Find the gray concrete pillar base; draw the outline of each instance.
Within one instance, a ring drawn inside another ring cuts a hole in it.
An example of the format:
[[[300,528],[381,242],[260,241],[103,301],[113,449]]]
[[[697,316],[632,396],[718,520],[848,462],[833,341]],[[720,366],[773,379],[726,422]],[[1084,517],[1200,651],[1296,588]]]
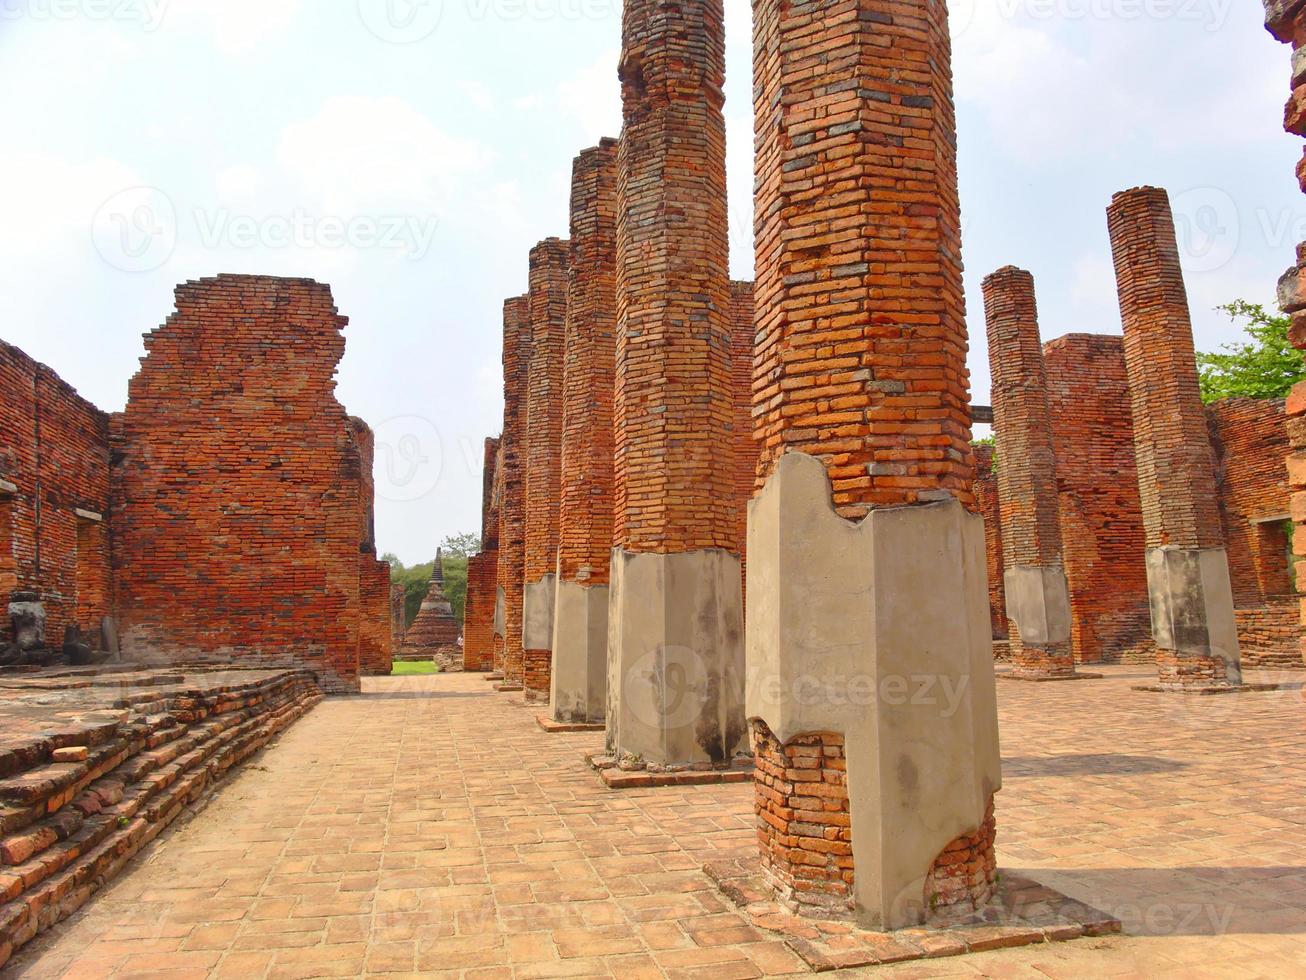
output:
[[[983,520],[954,501],[875,511],[857,525],[842,519],[833,509],[831,488],[823,462],[801,453],[786,454],[748,511],[747,713],[750,720],[763,722],[783,745],[803,735],[826,733],[844,736],[853,859],[853,900],[858,921],[877,930],[915,926],[929,916],[933,897],[926,895],[937,859],[950,844],[983,828],[1001,774]]]
[[[1241,685],[1242,676],[1240,655],[1227,553],[1224,549],[1184,549],[1165,547],[1149,549],[1146,555],[1154,639],[1158,649],[1158,670],[1161,686],[1179,688]]]
[[[1070,679],[1076,676],[1076,668],[1071,644],[1072,626],[1069,586],[1063,565],[1015,566],[1007,570],[1004,577],[1008,617],[1013,625],[1011,651],[1014,675],[1026,679]]]
[[[608,618],[610,591],[607,586],[590,586],[559,580],[556,592],[554,622],[551,703],[553,721],[567,724],[601,724],[605,721],[607,704],[607,680]]]
[[[744,667],[742,578],[740,557],[724,551],[710,550],[667,555],[631,553],[619,548],[613,551],[609,616],[607,740],[610,756],[659,767],[730,766],[736,755],[747,748],[743,701]]]
[[[553,634],[553,621],[557,578],[556,574],[550,573],[533,583],[527,583],[524,587],[523,610],[523,649],[528,650],[552,650]]]

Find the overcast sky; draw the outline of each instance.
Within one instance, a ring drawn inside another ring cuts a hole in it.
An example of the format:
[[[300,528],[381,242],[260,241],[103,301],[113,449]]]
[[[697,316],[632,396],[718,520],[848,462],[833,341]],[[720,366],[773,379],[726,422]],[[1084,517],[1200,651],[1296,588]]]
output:
[[[479,527],[481,442],[501,426],[501,302],[526,290],[528,248],[542,237],[566,235],[571,160],[579,150],[619,131],[620,0],[0,0],[0,217],[0,336],[45,362],[106,411],[121,409],[147,333],[172,312],[174,283],[222,272],[305,276],[329,283],[350,325],[338,392],[345,407],[378,429],[378,545],[412,563],[428,560],[443,536]],[[962,190],[975,400],[987,403],[989,382],[978,280],[1001,264],[1022,264],[1038,279],[1043,335],[1120,331],[1104,212],[1112,192],[1145,183],[1167,186],[1175,203],[1200,349],[1235,340],[1238,332],[1213,307],[1238,297],[1268,303],[1306,223],[1293,172],[1301,141],[1281,133],[1290,54],[1263,31],[1260,4],[1246,0],[963,0],[953,3]],[[727,0],[732,274],[751,279],[751,65],[748,3]]]

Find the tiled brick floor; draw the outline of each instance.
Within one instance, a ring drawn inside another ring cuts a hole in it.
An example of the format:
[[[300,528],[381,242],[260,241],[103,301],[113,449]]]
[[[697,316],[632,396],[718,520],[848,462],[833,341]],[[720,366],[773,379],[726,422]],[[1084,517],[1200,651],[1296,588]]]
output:
[[[580,759],[601,744],[601,735],[544,735],[528,710],[474,676],[365,680],[371,695],[323,703],[228,785],[202,815],[171,833],[82,913],[30,946],[9,968],[22,977],[304,977],[391,973],[476,978],[702,976],[715,980],[792,973],[802,966],[786,947],[727,905],[698,869],[706,859],[752,847],[751,789],[745,785],[610,793]],[[1150,675],[1138,669],[1107,668],[1108,679],[1074,684],[1001,684],[1006,787],[999,797],[999,841],[1003,867],[1027,872],[1123,918],[1130,935],[862,971],[888,977],[1306,977],[1306,704],[1299,684],[1277,693],[1209,698],[1135,694],[1128,685]]]

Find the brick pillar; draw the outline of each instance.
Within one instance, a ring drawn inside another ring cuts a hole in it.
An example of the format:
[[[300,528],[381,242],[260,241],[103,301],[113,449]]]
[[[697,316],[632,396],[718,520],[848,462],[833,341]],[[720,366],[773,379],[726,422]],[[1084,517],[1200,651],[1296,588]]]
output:
[[[464,670],[468,672],[491,672],[494,665],[494,625],[496,610],[499,516],[495,501],[496,466],[500,447],[500,439],[487,438],[484,443],[481,551],[469,559],[464,618]]]
[[[558,584],[554,619],[552,713],[555,722],[602,725],[606,714],[609,585],[613,528],[613,396],[616,336],[616,291],[617,140],[603,139],[597,147],[584,150],[573,163],[571,198],[571,280],[566,324],[559,522]]]
[[[1001,529],[999,494],[994,464],[995,454],[993,445],[975,445],[975,478],[974,487],[977,511],[984,519],[991,619],[994,640],[1008,641],[1007,618],[1004,583],[1004,559]]]
[[[563,394],[563,361],[568,303],[570,244],[554,237],[540,243],[530,252],[530,287],[529,302],[532,349],[526,405],[525,450],[526,467],[525,498],[526,531],[525,540],[523,638],[525,699],[530,702],[547,702],[550,696],[554,606],[556,601]]]
[[[1227,687],[1242,682],[1228,563],[1219,512],[1213,456],[1201,401],[1191,322],[1168,196],[1163,189],[1144,187],[1116,194],[1107,213],[1124,328],[1124,348],[1131,393],[1141,505],[1146,536],[1148,577],[1160,683],[1163,688]]]
[[[736,448],[735,479],[737,537],[746,585],[746,552],[748,504],[757,486],[758,447],[754,439],[752,393],[754,349],[756,332],[754,324],[754,283],[745,281],[731,281],[731,352],[733,405],[732,440]]]
[[[941,0],[863,0],[835,5],[754,0],[757,329],[754,406],[761,447],[760,488],[749,511],[748,706],[757,758],[756,787],[763,869],[782,903],[800,912],[843,913],[877,929],[915,925],[936,909],[984,904],[994,882],[992,800],[1001,783],[983,521],[976,515],[948,18]],[[924,675],[964,692],[954,713],[890,694],[903,678]],[[850,689],[850,678],[866,679],[861,695]]]
[[[1278,41],[1293,45],[1291,81],[1292,94],[1285,110],[1284,130],[1295,135],[1306,136],[1306,0],[1264,0],[1267,28]],[[1291,451],[1287,461],[1292,497],[1292,518],[1296,526],[1293,542],[1294,555],[1303,560],[1297,563],[1297,586],[1299,591],[1306,591],[1306,382],[1296,385],[1287,402],[1288,424]],[[1296,264],[1280,279],[1278,292],[1281,309],[1292,317],[1289,339],[1297,349],[1306,350],[1306,242],[1298,246]],[[1297,167],[1298,184],[1306,193],[1306,149]],[[1301,602],[1301,619],[1306,633],[1306,597]],[[1302,638],[1302,656],[1306,660],[1306,635]]]
[[[615,393],[615,547],[611,601],[608,741],[610,752],[665,767],[730,766],[744,748],[742,606],[735,483],[728,238],[723,105],[724,33],[722,0],[688,0],[675,6],[660,0],[626,0],[621,64],[624,128],[619,154],[618,323]]]
[[[370,427],[360,418],[350,417],[350,427],[360,458],[361,491],[359,514],[359,593],[360,597],[359,670],[361,676],[389,676],[393,670],[393,649],[390,616],[390,569],[388,564],[378,561],[376,554],[375,531],[375,488],[373,472],[375,453],[375,436]]]
[[[1011,626],[1011,656],[1014,676],[1035,679],[1071,679],[1077,676],[1072,652],[1069,590],[1063,561],[1054,454],[1046,376],[1041,347],[1033,275],[1008,266],[985,278],[983,285],[987,325],[997,452],[1005,595]]]
[[[502,670],[503,682],[499,690],[518,691],[523,690],[523,621],[526,525],[525,506],[525,445],[526,405],[532,347],[529,297],[523,296],[506,301],[504,307],[504,398],[505,406],[501,487],[499,568],[497,576],[499,596],[496,615],[502,644],[502,664],[495,665]]]
[[[392,635],[392,652],[397,652],[404,644],[406,629],[406,597],[404,588],[398,584],[392,584],[390,588],[391,621]]]

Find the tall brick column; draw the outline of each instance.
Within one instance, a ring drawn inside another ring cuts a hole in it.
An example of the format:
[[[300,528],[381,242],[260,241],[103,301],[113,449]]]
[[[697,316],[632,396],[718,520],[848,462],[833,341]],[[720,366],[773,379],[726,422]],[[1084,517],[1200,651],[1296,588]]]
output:
[[[520,692],[523,688],[523,624],[526,524],[526,466],[525,445],[526,407],[532,347],[529,297],[521,296],[504,303],[504,343],[503,348],[505,417],[502,438],[502,462],[498,583],[499,598],[495,615],[503,650],[502,670],[503,680],[499,690]]]
[[[494,649],[499,527],[499,514],[495,504],[494,489],[497,475],[496,468],[500,447],[500,439],[486,438],[484,446],[481,551],[469,559],[464,618],[464,670],[470,672],[491,672],[494,665]]]
[[[525,698],[532,702],[547,702],[550,695],[554,612],[557,575],[563,397],[563,358],[565,345],[569,278],[570,244],[553,237],[540,243],[530,252],[530,319],[532,346],[526,407],[525,448],[526,471],[525,492],[526,541],[525,548],[523,633]]]
[[[758,448],[754,438],[752,392],[754,351],[756,332],[754,322],[755,310],[754,283],[746,281],[731,281],[731,339],[732,389],[734,397],[732,440],[736,448],[735,481],[737,533],[746,584],[747,508],[757,485]]]
[[[553,637],[552,716],[558,723],[599,725],[605,721],[607,696],[608,613],[613,519],[613,393],[615,362],[616,292],[617,140],[605,139],[596,147],[585,150],[574,160],[571,195],[571,280],[566,324],[559,527],[558,581]]]
[[[1040,340],[1034,282],[1030,272],[1006,266],[983,281],[992,382],[1004,564],[1004,587],[1008,616],[1014,629],[1010,637],[1013,672],[1016,677],[1042,680],[1075,678],[1076,672],[1072,650],[1069,588],[1063,561],[1054,453],[1046,375]]]
[[[1124,330],[1124,348],[1131,393],[1141,504],[1146,537],[1148,578],[1160,683],[1163,688],[1227,687],[1242,682],[1228,561],[1219,511],[1213,456],[1200,394],[1191,322],[1168,195],[1160,188],[1142,187],[1114,195],[1108,217]]]
[[[1001,779],[983,520],[976,515],[948,18],[941,0],[859,0],[834,5],[754,0],[757,328],[754,403],[761,448],[760,490],[750,506],[748,549],[748,709],[757,761],[756,784],[763,869],[781,901],[797,911],[850,915],[878,929],[916,925],[934,909],[985,904],[995,875],[992,803]],[[901,696],[907,677],[924,677],[959,694],[951,706]]]
[[[620,70],[625,124],[619,153],[618,322],[615,400],[615,546],[610,614],[609,751],[662,767],[729,766],[746,745],[743,711],[742,592],[734,482],[735,448],[729,437],[733,408],[724,117],[724,33],[722,0],[626,0]]]
[[[1306,0],[1264,0],[1267,28],[1278,41],[1293,45],[1291,81],[1292,93],[1285,110],[1284,128],[1288,133],[1306,137]],[[1293,542],[1294,554],[1301,560],[1297,564],[1298,590],[1306,592],[1306,381],[1296,386],[1287,402],[1288,430],[1292,451],[1287,459],[1292,498],[1292,518],[1296,526]],[[1306,350],[1306,242],[1298,246],[1296,264],[1280,279],[1278,291],[1280,308],[1292,317],[1289,339],[1297,349]],[[1306,193],[1306,149],[1296,171],[1299,185]],[[1302,623],[1306,634],[1306,598],[1301,603]],[[1302,638],[1302,655],[1306,660],[1306,635]]]

